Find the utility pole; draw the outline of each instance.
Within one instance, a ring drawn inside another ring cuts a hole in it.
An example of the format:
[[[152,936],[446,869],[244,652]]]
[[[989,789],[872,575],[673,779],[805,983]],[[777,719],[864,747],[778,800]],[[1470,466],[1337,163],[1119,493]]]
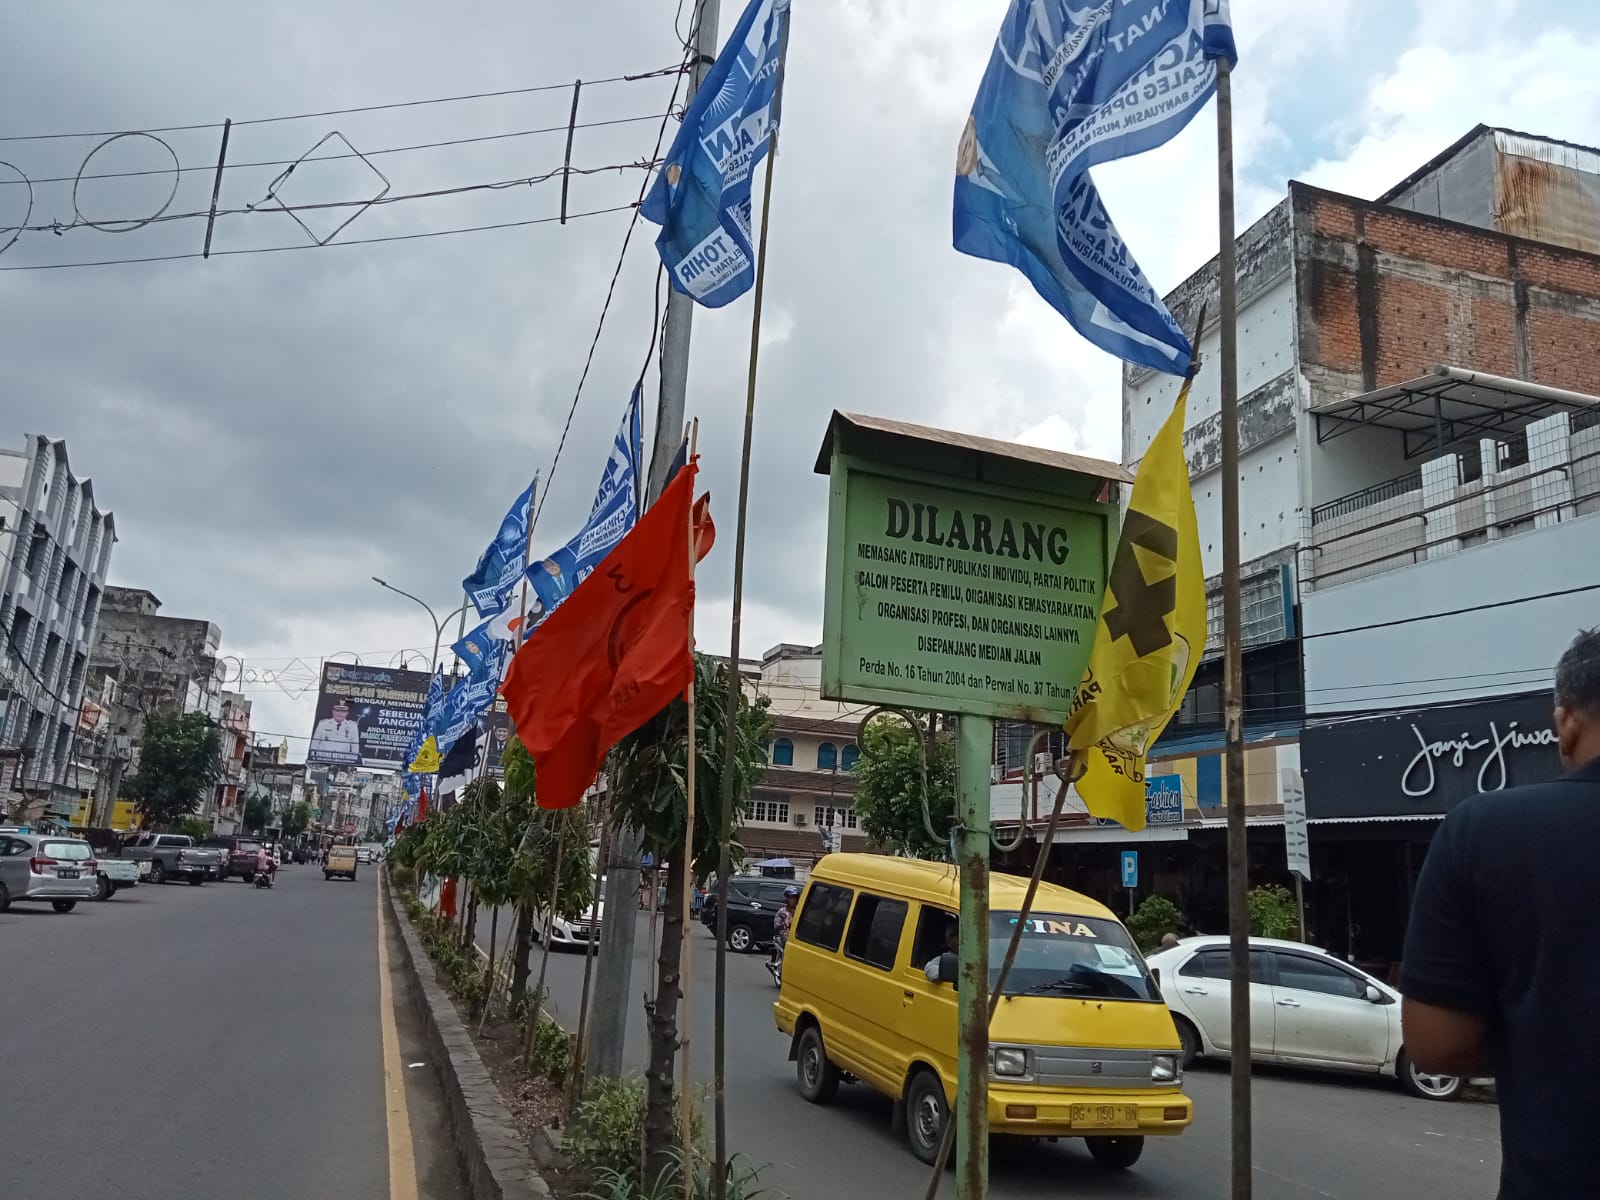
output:
[[[618,1079],[623,1073],[623,1048],[629,1014],[632,964],[636,939],[635,907],[639,881],[640,840],[636,833],[620,830],[610,840],[606,885],[606,910],[595,971],[592,1026],[589,1038],[592,1076]],[[676,288],[669,289],[663,334],[660,386],[647,495],[652,503],[666,486],[668,468],[683,438],[691,329],[694,301]],[[694,58],[684,105],[691,103],[717,53],[720,0],[698,0],[696,9]]]

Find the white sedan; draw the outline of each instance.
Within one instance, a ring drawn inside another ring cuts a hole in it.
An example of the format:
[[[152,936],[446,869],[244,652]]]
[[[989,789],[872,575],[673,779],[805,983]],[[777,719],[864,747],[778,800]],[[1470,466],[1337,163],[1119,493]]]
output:
[[[1428,1100],[1454,1100],[1461,1094],[1461,1078],[1423,1073],[1410,1061],[1402,1042],[1400,994],[1380,981],[1319,948],[1292,941],[1252,938],[1250,956],[1251,1058],[1255,1061],[1396,1076],[1407,1092]],[[1188,1063],[1199,1056],[1227,1057],[1231,1053],[1229,950],[1226,936],[1182,938],[1177,946],[1148,955],[1148,966],[1159,973],[1160,987],[1174,1018]]]

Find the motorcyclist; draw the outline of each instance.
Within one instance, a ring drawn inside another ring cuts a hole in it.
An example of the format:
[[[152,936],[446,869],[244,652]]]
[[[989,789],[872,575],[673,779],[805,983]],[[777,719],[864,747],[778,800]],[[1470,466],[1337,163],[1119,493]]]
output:
[[[265,875],[270,883],[275,881],[276,864],[269,850],[264,846],[258,846],[256,860],[256,872],[260,875]]]
[[[781,962],[793,922],[800,891],[797,887],[791,886],[785,889],[783,896],[783,906],[776,913],[774,919],[774,936],[773,947],[770,963],[776,964]]]

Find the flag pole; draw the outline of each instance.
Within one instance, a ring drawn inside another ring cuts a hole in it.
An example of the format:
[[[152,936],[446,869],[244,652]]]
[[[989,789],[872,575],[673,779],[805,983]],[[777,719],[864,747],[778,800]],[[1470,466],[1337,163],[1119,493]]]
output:
[[[688,929],[694,858],[697,782],[697,752],[696,670],[691,673],[686,690],[687,726],[686,763],[686,828],[680,868],[681,896],[680,920],[684,925],[681,940],[680,965],[680,989],[682,1012],[679,1036],[680,1072],[679,1098],[683,1152],[682,1177],[685,1200],[693,1200],[695,1187],[694,1146],[692,1124],[690,1045],[691,1039],[691,940]],[[698,546],[695,534],[695,505],[691,494],[686,531],[689,551],[688,570],[692,590],[698,558]],[[697,448],[698,419],[690,426],[688,462],[693,463]],[[691,656],[694,652],[694,609],[692,605],[689,614],[689,643]]]
[[[1219,234],[1219,333],[1221,457],[1221,537],[1223,548],[1223,619],[1227,878],[1230,954],[1230,1027],[1233,1047],[1251,1046],[1249,962],[1248,864],[1243,733],[1238,445],[1237,298],[1231,86],[1230,63],[1220,55],[1216,60]],[[1231,1200],[1252,1200],[1252,1135],[1251,1066],[1249,1053],[1233,1053],[1230,1070],[1231,1160]]]
[[[719,824],[718,897],[714,995],[715,1004],[713,1070],[714,1158],[710,1183],[710,1200],[726,1200],[727,1165],[725,1061],[726,971],[731,823],[735,754],[742,681],[739,670],[746,525],[770,208],[789,32],[787,13],[781,37],[769,130],[756,267],[735,537],[724,742],[718,820]]]

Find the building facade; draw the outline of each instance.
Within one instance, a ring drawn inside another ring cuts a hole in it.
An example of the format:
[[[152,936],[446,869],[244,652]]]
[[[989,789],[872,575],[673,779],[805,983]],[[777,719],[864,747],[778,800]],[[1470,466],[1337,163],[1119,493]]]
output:
[[[853,806],[857,783],[852,771],[859,754],[856,739],[861,710],[820,698],[821,646],[782,644],[763,654],[753,686],[768,701],[772,727],[768,748],[768,763],[755,784],[738,839],[746,850],[747,867],[786,859],[800,878],[818,858],[830,850],[863,850],[868,847]]]
[[[88,665],[116,534],[112,515],[98,506],[92,483],[72,473],[64,442],[29,434],[20,450],[0,449],[0,638],[0,710],[0,808],[33,819],[46,815],[68,818],[77,811],[80,787],[71,770],[82,714]]]
[[[1247,809],[1253,882],[1286,883],[1285,802],[1305,798],[1313,863],[1306,918],[1313,939],[1382,970],[1397,957],[1414,871],[1451,792],[1422,804],[1394,780],[1391,761],[1350,756],[1367,729],[1391,750],[1395,713],[1483,700],[1492,707],[1417,719],[1418,735],[1434,748],[1507,736],[1518,777],[1551,769],[1521,695],[1546,692],[1556,658],[1579,624],[1593,624],[1600,544],[1600,358],[1590,352],[1600,328],[1600,152],[1482,126],[1374,201],[1291,182],[1285,198],[1238,239],[1239,484]],[[1202,367],[1191,392],[1184,438],[1208,580],[1209,647],[1179,713],[1150,756],[1150,827],[1139,839],[1092,821],[1074,796],[1059,869],[1100,898],[1125,903],[1118,873],[1121,848],[1142,847],[1139,894],[1158,891],[1178,901],[1200,929],[1223,928],[1227,791],[1222,765],[1220,402],[1217,371]],[[1169,412],[1180,382],[1174,377],[1130,368],[1123,374],[1124,464],[1134,468]],[[1210,315],[1198,348],[1204,363],[1217,361],[1217,270],[1215,259],[1166,297],[1180,324],[1192,322],[1204,301]],[[1012,796],[1022,772],[1009,762],[998,792]]]

